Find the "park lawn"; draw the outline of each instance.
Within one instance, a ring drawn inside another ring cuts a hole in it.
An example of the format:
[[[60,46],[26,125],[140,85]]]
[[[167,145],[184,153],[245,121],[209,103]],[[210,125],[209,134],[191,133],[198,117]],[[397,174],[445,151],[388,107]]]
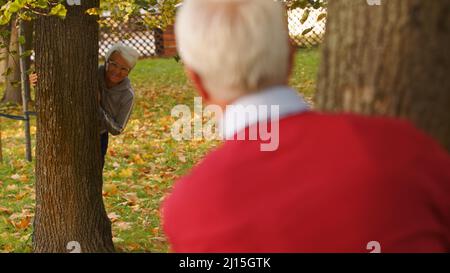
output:
[[[136,104],[126,130],[121,136],[111,137],[104,172],[104,199],[107,211],[113,226],[113,233],[116,250],[120,252],[168,252],[169,248],[161,227],[160,216],[160,204],[166,194],[170,191],[173,181],[185,173],[209,151],[218,145],[218,141],[195,140],[191,141],[176,141],[171,136],[171,126],[175,119],[171,117],[171,110],[175,105],[184,104],[193,109],[193,98],[197,95],[185,76],[182,66],[173,59],[147,59],[139,62],[130,76],[136,92]],[[3,163],[0,163],[0,252],[31,252],[32,218],[34,214],[34,164],[24,160],[25,149],[22,122],[0,118],[3,153]],[[319,54],[317,49],[301,49],[296,56],[296,64],[291,83],[310,102],[314,93],[317,70],[319,62]],[[2,105],[0,112],[20,113],[20,108]],[[32,124],[33,148],[36,129],[34,118]]]

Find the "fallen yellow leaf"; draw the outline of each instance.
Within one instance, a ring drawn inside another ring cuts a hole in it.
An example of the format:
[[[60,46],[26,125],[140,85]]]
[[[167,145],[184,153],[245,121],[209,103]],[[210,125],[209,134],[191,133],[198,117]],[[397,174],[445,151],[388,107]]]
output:
[[[135,251],[142,248],[141,247],[139,244],[135,243],[132,243],[126,246],[126,247],[128,251]]]
[[[11,176],[11,179],[15,180],[19,180],[20,179],[20,175],[19,174],[15,174]]]
[[[134,158],[134,162],[137,164],[141,165],[145,163],[139,154],[137,154]]]
[[[26,175],[23,175],[18,179],[22,182],[28,182],[29,179],[28,178]]]
[[[186,157],[184,155],[180,154],[179,153],[178,157],[180,161],[180,162],[185,163],[186,161]]]
[[[22,200],[27,194],[27,192],[23,192],[23,193],[16,194],[16,200]]]
[[[114,212],[110,213],[109,212],[108,216],[112,223],[116,222],[120,217],[120,215],[119,215]]]
[[[4,207],[0,207],[0,213],[11,214],[12,214],[12,211],[9,209]]]
[[[110,184],[105,184],[104,187],[104,193],[105,197],[107,195],[113,195],[117,194],[118,190],[117,186],[114,184],[108,183]]]
[[[157,236],[159,232],[159,227],[156,227],[152,229],[152,231],[153,235]]]
[[[6,187],[6,191],[13,191],[17,190],[17,186],[15,184],[11,184]]]
[[[124,231],[122,230],[127,230],[131,228],[131,224],[127,222],[115,222],[114,224],[118,229]]]
[[[19,229],[26,229],[30,224],[31,218],[27,217],[22,219],[18,222],[12,222],[15,227]]]
[[[125,194],[125,199],[127,199],[127,205],[133,206],[137,204],[139,200],[137,196],[137,193],[129,193]]]
[[[126,178],[127,178],[131,177],[133,173],[132,169],[128,168],[127,169],[123,169],[119,174],[119,177]]]

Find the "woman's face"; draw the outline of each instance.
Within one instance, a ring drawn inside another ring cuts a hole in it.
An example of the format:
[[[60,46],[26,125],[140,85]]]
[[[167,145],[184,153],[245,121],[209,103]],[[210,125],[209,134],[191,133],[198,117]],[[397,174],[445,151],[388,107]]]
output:
[[[118,84],[124,80],[128,75],[131,70],[130,66],[122,56],[118,52],[114,52],[110,57],[107,63],[106,64],[106,82],[113,86]]]

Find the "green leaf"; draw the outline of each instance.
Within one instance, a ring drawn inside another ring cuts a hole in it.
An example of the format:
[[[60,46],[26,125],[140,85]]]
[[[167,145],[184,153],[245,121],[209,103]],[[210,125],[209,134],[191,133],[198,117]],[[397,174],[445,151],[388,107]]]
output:
[[[318,9],[322,7],[323,5],[320,1],[316,1],[316,3],[315,1],[313,5],[312,5],[314,9]]]
[[[300,23],[303,24],[306,22],[310,14],[310,10],[308,9],[306,9],[303,14],[301,20],[300,18]]]
[[[7,39],[9,36],[10,35],[10,31],[8,30],[1,30],[0,33],[0,37],[4,38],[2,39]]]
[[[27,3],[31,6],[36,8],[45,9],[48,7],[48,3],[47,0],[27,0]]]
[[[22,12],[24,13],[19,13],[19,17],[21,20],[30,21],[33,19],[33,14],[29,12]]]
[[[317,18],[317,20],[318,22],[326,18],[327,14],[325,13],[320,14]]]
[[[25,37],[21,35],[21,36],[18,37],[18,40],[19,44],[23,45],[24,43],[25,45],[26,40],[25,42]]]
[[[87,9],[86,12],[88,15],[95,15],[95,16],[100,14],[99,9],[97,8],[89,8],[91,9]]]
[[[60,4],[54,6],[51,10],[49,14],[50,15],[54,15],[62,18],[66,18],[65,17],[67,13],[67,10],[64,5]]]
[[[0,25],[4,25],[8,24],[11,18],[11,16],[12,14],[6,10],[1,16],[0,14]]]
[[[22,4],[22,6],[17,2],[12,2],[9,6],[9,12],[11,13],[15,13],[20,10],[23,6]]]
[[[33,51],[32,50],[28,50],[24,52],[19,56],[22,57],[28,57],[32,55]]]
[[[304,9],[308,7],[311,7],[315,9],[318,9],[323,7],[326,6],[326,2],[321,0],[292,0],[288,2],[288,7],[290,10],[299,8]]]
[[[301,35],[305,35],[309,33],[314,27],[310,27],[310,28],[305,29],[302,33]]]

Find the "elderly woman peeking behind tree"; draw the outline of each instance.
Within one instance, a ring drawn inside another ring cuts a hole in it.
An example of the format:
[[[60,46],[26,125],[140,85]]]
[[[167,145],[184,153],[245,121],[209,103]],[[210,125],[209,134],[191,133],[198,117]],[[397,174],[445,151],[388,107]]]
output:
[[[131,83],[128,77],[129,74],[136,64],[140,54],[134,49],[119,43],[114,45],[107,53],[105,57],[105,65],[99,66],[99,84],[100,82],[99,95],[100,104],[99,108],[100,128],[100,135],[102,158],[102,167],[104,164],[104,160],[108,146],[109,132],[113,135],[118,135],[123,132],[130,116],[134,102],[134,92],[131,86]]]
[[[99,66],[98,72],[99,74],[99,90],[98,94],[99,105],[100,135],[102,168],[104,166],[105,156],[108,148],[109,132],[113,135],[118,135],[122,133],[125,128],[130,116],[134,102],[135,95],[128,76],[131,71],[137,63],[140,54],[134,49],[121,43],[115,43],[105,55],[105,64]],[[35,86],[39,77],[35,74],[30,74],[30,81],[31,85]]]

